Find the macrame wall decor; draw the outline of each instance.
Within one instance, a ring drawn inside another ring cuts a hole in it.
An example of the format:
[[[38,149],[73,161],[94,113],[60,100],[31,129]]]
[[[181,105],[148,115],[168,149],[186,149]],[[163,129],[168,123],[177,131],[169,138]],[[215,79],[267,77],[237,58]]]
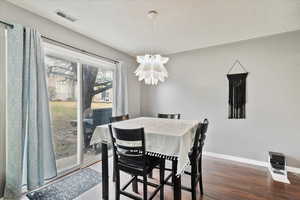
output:
[[[227,77],[229,81],[229,102],[228,100],[229,105],[229,109],[228,118],[231,119],[245,119],[246,117],[246,80],[248,73],[246,69],[244,67],[240,62],[239,60],[236,60],[228,72]],[[238,65],[245,72],[241,73],[238,73],[230,74],[233,69],[233,68]]]

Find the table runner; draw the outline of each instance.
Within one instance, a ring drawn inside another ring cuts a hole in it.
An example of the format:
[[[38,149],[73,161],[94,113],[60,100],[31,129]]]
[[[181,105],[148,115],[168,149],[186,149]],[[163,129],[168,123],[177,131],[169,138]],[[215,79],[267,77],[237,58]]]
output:
[[[154,156],[159,157],[163,157],[170,160],[174,159],[178,159],[177,173],[178,175],[182,173],[189,162],[188,154],[193,144],[193,141],[199,121],[195,120],[185,120],[165,119],[159,118],[139,117],[141,118],[132,119],[124,121],[118,122],[113,123],[113,127],[125,129],[131,129],[144,127],[145,133],[146,150],[148,154]],[[111,143],[108,125],[100,125],[102,126],[97,126],[92,137],[91,141],[91,145],[103,142]]]

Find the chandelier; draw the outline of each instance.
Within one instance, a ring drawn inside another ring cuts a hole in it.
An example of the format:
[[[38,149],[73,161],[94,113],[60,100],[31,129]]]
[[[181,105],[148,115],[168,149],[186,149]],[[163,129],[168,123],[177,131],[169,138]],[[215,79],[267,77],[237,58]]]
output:
[[[168,73],[164,65],[168,62],[169,58],[165,57],[160,56],[162,55],[156,54],[146,54],[143,56],[137,56],[137,61],[139,65],[135,72],[136,76],[138,76],[140,81],[144,80],[145,84],[152,85],[157,85],[159,81],[164,82],[165,78],[168,77]],[[148,12],[148,17],[153,20],[158,14],[157,11],[152,10]],[[154,28],[154,24],[153,22],[153,26]]]

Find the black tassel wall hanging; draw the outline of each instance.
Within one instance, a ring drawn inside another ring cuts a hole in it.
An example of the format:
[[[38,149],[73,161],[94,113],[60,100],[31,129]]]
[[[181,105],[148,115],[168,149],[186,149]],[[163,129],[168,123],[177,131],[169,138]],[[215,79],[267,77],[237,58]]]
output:
[[[228,118],[231,119],[245,119],[246,117],[246,80],[248,73],[240,62],[237,60],[232,66],[229,71],[227,75],[227,77],[229,81],[229,99],[228,101],[229,105],[229,109]],[[243,69],[244,73],[242,73],[230,74],[230,73],[236,64],[237,64]]]

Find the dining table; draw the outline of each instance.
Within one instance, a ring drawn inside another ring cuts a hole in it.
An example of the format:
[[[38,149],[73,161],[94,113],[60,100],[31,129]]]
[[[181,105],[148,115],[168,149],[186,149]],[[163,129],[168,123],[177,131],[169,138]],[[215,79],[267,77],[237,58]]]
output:
[[[189,164],[189,159],[188,155],[192,147],[195,135],[200,120],[184,120],[170,119],[146,117],[140,117],[112,123],[112,127],[123,129],[127,129],[144,128],[145,135],[146,151],[147,155],[166,159],[172,161],[173,174],[172,176],[174,191],[174,200],[181,200],[181,175],[184,173],[185,169]],[[102,198],[105,200],[109,200],[109,176],[108,147],[111,143],[111,136],[110,136],[108,124],[96,126],[92,137],[90,145],[101,144],[102,156]]]

